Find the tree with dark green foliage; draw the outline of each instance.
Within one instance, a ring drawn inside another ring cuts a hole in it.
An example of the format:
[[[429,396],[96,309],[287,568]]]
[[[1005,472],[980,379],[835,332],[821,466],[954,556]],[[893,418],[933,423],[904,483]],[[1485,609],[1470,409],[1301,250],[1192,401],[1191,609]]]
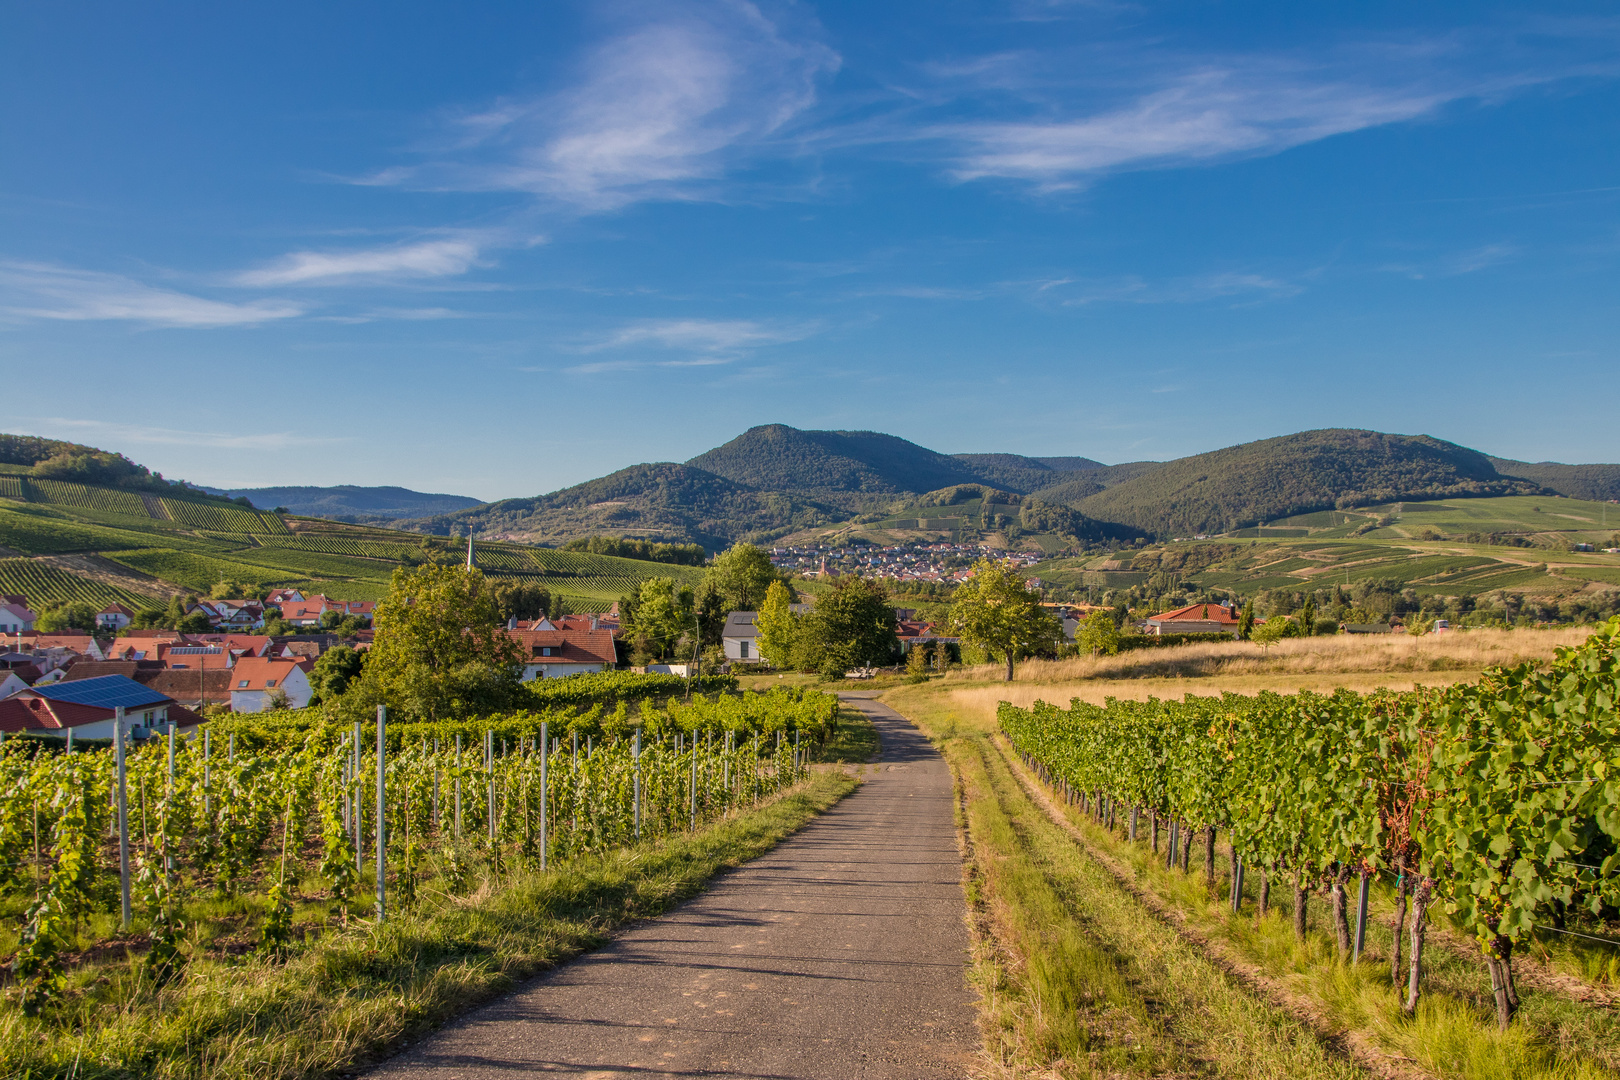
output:
[[[451,566],[430,566],[395,570],[389,592],[376,608],[376,634],[359,679],[342,698],[345,711],[362,718],[374,715],[376,705],[385,704],[396,717],[427,721],[489,714],[509,709],[519,693],[523,656],[519,643],[506,633],[490,583],[480,571]]]
[[[507,620],[515,618],[521,621],[532,621],[549,614],[552,601],[551,592],[543,585],[507,579],[494,582],[492,586],[497,605],[503,618]]]
[[[771,583],[775,581],[786,581],[786,576],[773,565],[768,552],[752,544],[738,543],[712,560],[704,575],[706,584],[712,583],[721,603],[730,611],[757,611],[764,600]]]
[[[563,551],[582,552],[680,565],[702,566],[707,558],[707,553],[701,544],[685,543],[658,543],[646,540],[607,536],[592,536],[570,540],[561,547]]]
[[[971,579],[958,588],[954,596],[950,626],[966,645],[984,649],[992,655],[1003,655],[1006,665],[1006,681],[1013,681],[1015,659],[1055,650],[1062,637],[1061,625],[1042,605],[1039,591],[1028,588],[1021,569],[1010,560],[986,559],[974,563]]]
[[[311,704],[333,701],[342,696],[351,684],[362,672],[365,655],[346,645],[339,645],[327,650],[318,657],[311,671],[309,679],[313,692]]]
[[[182,633],[197,634],[210,632],[213,628],[207,616],[200,611],[196,611],[185,615],[175,623],[174,629]]]
[[[814,609],[802,619],[798,636],[803,654],[796,662],[814,661],[814,669],[827,673],[841,673],[852,668],[888,665],[899,653],[895,614],[886,590],[881,582],[850,576],[837,579],[832,588],[818,595]]]
[[[1254,631],[1255,619],[1254,603],[1251,599],[1246,601],[1241,611],[1239,619],[1238,636],[1240,640],[1249,640]]]
[[[690,587],[681,585],[671,578],[650,578],[643,582],[634,607],[634,622],[626,629],[635,641],[645,640],[652,656],[660,659],[670,656],[684,636],[694,633],[696,615],[694,594]]]
[[[61,633],[75,631],[92,632],[96,631],[96,617],[99,610],[95,605],[81,601],[70,601],[45,607],[41,612],[36,623],[36,630],[42,633]]]

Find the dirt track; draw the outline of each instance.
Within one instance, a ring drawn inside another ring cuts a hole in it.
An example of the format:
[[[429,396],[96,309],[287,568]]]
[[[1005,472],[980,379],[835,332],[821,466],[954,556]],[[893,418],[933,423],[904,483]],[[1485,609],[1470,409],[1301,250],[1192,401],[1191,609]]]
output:
[[[631,927],[607,945],[470,1014],[368,1074],[377,1080],[492,1080],[530,1071],[585,1077],[935,1078],[963,1076],[978,1043],[971,994],[966,987],[967,935],[948,768],[922,735],[898,714],[877,702],[845,697],[872,717],[884,742],[880,761],[861,789],[766,855],[717,879],[708,891],[664,917]]]

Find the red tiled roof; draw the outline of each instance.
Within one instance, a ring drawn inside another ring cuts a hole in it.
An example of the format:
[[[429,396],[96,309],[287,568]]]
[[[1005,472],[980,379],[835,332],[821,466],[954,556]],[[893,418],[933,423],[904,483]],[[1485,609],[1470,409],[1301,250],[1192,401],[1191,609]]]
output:
[[[111,648],[107,650],[108,659],[136,659],[135,653],[143,654],[139,659],[158,659],[162,646],[183,643],[183,635],[173,631],[165,631],[161,637],[144,635],[136,636],[121,634],[115,640]]]
[[[1195,604],[1184,608],[1151,616],[1148,621],[1169,622],[1209,621],[1235,625],[1240,619],[1227,608],[1216,604]]]
[[[565,629],[549,630],[507,630],[507,634],[522,645],[525,663],[599,663],[611,667],[616,663],[616,654],[612,632],[605,628],[594,631]],[[545,656],[542,651],[545,647],[553,650],[550,656]]]
[[[98,614],[104,615],[109,614],[118,614],[133,618],[135,613],[118,603],[114,602],[103,608]]]
[[[109,675],[120,675],[134,679],[141,670],[156,671],[161,669],[161,665],[152,661],[108,661],[78,660],[69,666],[61,681],[66,682],[77,681]]]
[[[308,670],[308,661],[303,659],[295,660],[267,657],[242,657],[231,671],[230,688],[234,691],[254,691],[282,687],[293,670]]]
[[[0,702],[0,731],[11,732],[45,729],[63,729],[109,719],[115,715],[115,709],[63,701],[53,701],[42,698],[19,694]]]
[[[180,701],[202,701],[216,703],[228,703],[233,682],[233,671],[222,666],[217,669],[178,670],[170,669],[140,671],[134,677],[143,685],[154,691]],[[203,693],[199,696],[199,677],[201,677]]]

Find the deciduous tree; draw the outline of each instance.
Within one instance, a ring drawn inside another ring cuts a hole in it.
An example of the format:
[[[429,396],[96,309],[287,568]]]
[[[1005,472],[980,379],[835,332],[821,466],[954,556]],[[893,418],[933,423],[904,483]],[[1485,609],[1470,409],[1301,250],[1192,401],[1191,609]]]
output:
[[[1076,635],[1077,644],[1089,650],[1093,656],[1105,654],[1114,655],[1118,653],[1120,640],[1119,630],[1110,614],[1106,612],[1094,612],[1080,626]]]
[[[790,666],[798,632],[798,619],[790,610],[791,596],[787,587],[779,581],[771,583],[756,621],[760,655],[775,667],[784,668]]]
[[[965,643],[1005,657],[1007,682],[1013,680],[1015,659],[1053,649],[1062,638],[1061,625],[1040,605],[1040,592],[1028,588],[1018,567],[1010,560],[979,559],[972,568],[972,577],[958,588],[954,596],[950,625]]]
[[[388,596],[378,604],[374,621],[377,632],[355,693],[345,695],[344,702],[364,714],[380,703],[407,717],[432,720],[508,709],[520,683],[523,656],[520,644],[505,632],[493,591],[481,572],[453,566],[427,566],[395,569]]]

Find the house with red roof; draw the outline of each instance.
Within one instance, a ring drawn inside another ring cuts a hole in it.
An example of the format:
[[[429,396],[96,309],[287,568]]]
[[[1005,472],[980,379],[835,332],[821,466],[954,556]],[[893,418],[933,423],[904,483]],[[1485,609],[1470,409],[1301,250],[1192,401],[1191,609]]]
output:
[[[288,705],[293,708],[305,708],[313,694],[307,675],[311,665],[306,659],[288,659],[273,657],[242,657],[236,663],[229,678],[232,710],[236,712],[256,712],[266,710],[279,695],[285,696]]]
[[[1151,616],[1146,621],[1145,632],[1152,635],[1191,633],[1228,633],[1236,639],[1240,620],[1234,605],[1207,604],[1197,604]]]
[[[522,679],[555,678],[573,674],[599,672],[613,669],[617,663],[617,655],[612,631],[606,628],[562,629],[545,619],[535,621],[534,629],[507,629],[507,633],[522,646],[524,668]]]
[[[77,738],[112,739],[118,709],[122,708],[128,737],[143,738],[165,731],[170,723],[182,730],[200,723],[203,719],[170,698],[121,675],[111,674],[89,679],[30,688],[0,702],[0,732],[31,731],[65,737],[71,731]]]

